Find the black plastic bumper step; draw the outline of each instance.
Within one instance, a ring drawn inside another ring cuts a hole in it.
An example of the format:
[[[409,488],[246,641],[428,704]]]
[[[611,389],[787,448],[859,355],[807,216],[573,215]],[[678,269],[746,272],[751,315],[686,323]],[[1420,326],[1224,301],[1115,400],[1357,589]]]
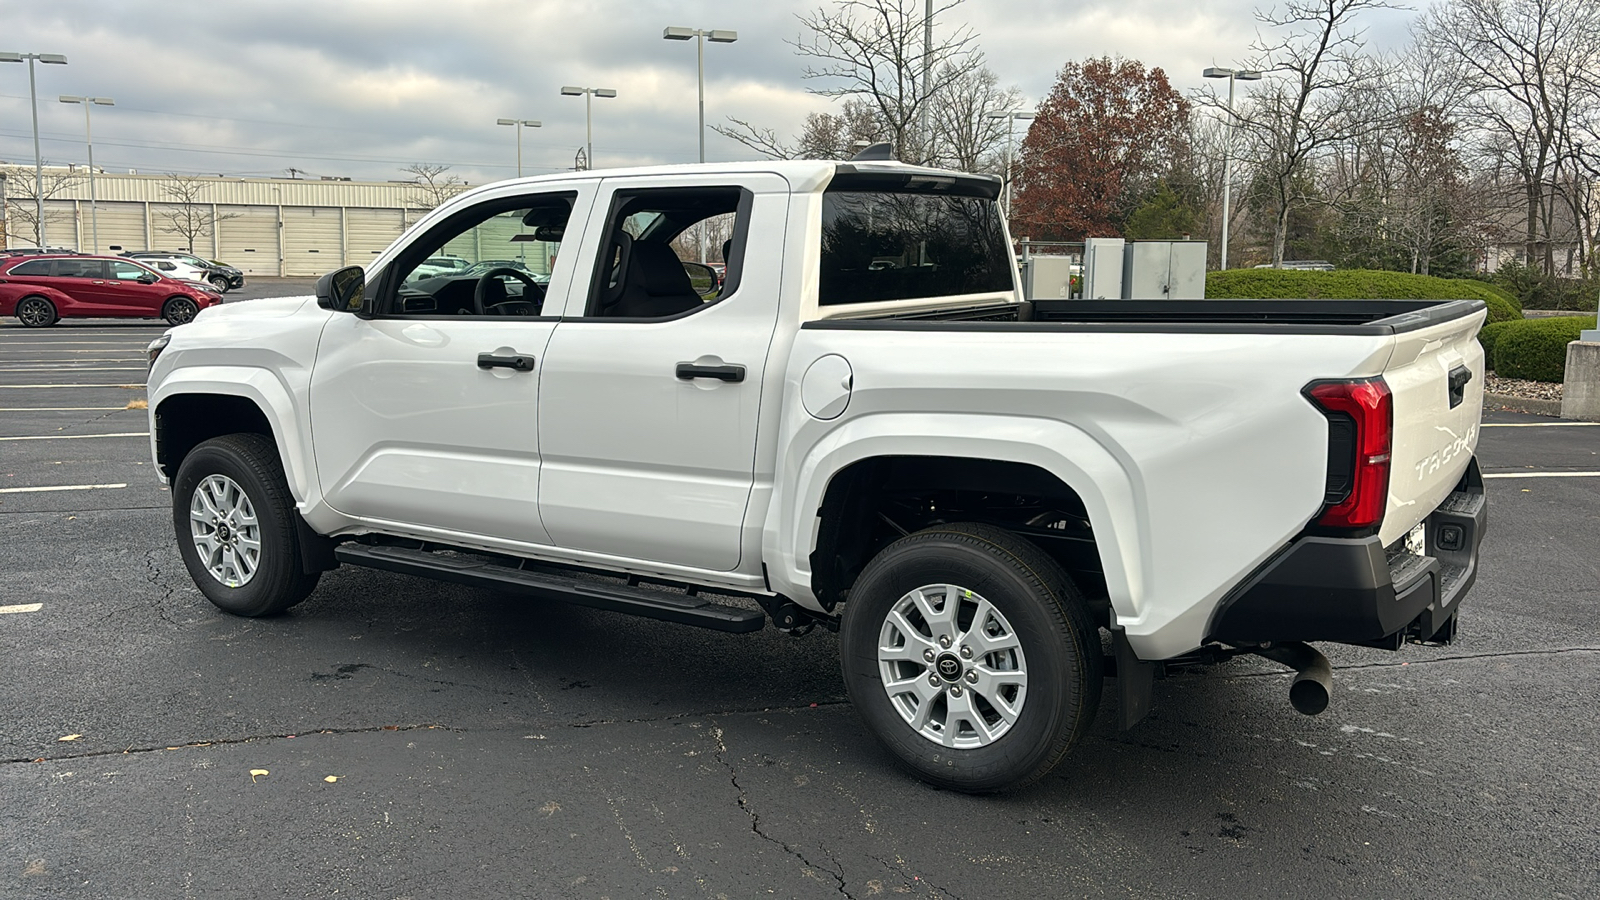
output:
[[[335,548],[335,557],[341,562],[454,583],[512,591],[580,605],[732,633],[747,633],[763,629],[766,617],[762,611],[723,605],[695,596],[669,593],[659,590],[584,580],[570,575],[514,568],[467,556],[447,556],[421,549],[346,543]]]

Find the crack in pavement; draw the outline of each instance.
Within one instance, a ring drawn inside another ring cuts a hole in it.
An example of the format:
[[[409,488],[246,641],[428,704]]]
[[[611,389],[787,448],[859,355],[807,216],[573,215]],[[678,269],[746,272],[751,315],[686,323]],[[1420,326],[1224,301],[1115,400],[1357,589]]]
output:
[[[1479,654],[1465,654],[1399,662],[1384,662],[1360,663],[1332,666],[1334,671],[1348,671],[1410,667],[1453,662],[1536,656],[1557,656],[1569,654],[1600,653],[1600,647],[1570,647],[1533,650],[1488,652]],[[1270,671],[1228,675],[1222,677],[1230,679],[1277,677],[1293,673],[1284,671]]]
[[[154,586],[162,590],[161,596],[156,599],[153,604],[159,617],[170,625],[178,627],[179,623],[170,616],[166,608],[166,604],[171,598],[177,588],[165,582],[164,575],[156,561],[156,555],[162,551],[158,549],[153,549],[147,552],[145,561],[146,579]]]
[[[0,764],[50,762],[111,755],[149,753],[177,749],[245,743],[262,740],[286,739],[292,735],[285,733],[203,741],[192,741],[179,744],[62,754],[42,757],[21,757],[0,759]],[[811,708],[809,703],[803,706],[771,706],[729,709],[705,712],[689,712],[660,716],[598,722],[578,722],[556,723],[538,726],[549,729],[581,729],[599,726],[660,723],[686,719],[707,719],[717,716],[792,711]],[[386,730],[444,729],[456,733],[471,733],[474,729],[431,723],[413,725],[310,729],[296,732],[296,736],[319,734],[337,735],[369,733]],[[482,731],[525,731],[525,728],[507,729],[501,728]],[[383,673],[391,670],[368,666]],[[843,705],[843,701],[823,705]]]
[[[737,770],[727,756],[727,747],[723,737],[723,731],[714,719],[707,718],[711,725],[711,734],[717,747],[712,757],[728,770],[731,783],[737,793],[737,805],[751,819],[751,831],[761,839],[777,846],[789,855],[798,860],[809,870],[824,872],[834,879],[838,893],[851,900],[857,900],[848,890],[842,867],[834,857],[824,849],[836,867],[837,871],[820,866],[810,861],[807,857],[787,843],[763,831],[760,817],[750,804],[747,790],[740,784]]]
[[[926,879],[908,872],[897,863],[892,863],[882,858],[868,854],[868,858],[878,863],[904,881],[909,885],[921,884],[943,897],[953,900],[959,900],[959,897],[941,886],[934,884]]]
[[[180,744],[135,748],[131,746],[122,750],[101,750],[41,757],[29,757],[0,759],[0,765],[23,764],[34,764],[44,762],[59,762],[119,755],[139,755],[186,749],[245,744],[261,741],[282,740],[313,735],[341,735],[375,733],[386,731],[402,732],[415,730],[440,729],[462,734],[466,729],[434,723],[420,723],[407,725],[370,726],[354,728],[319,729],[281,734],[255,735],[235,738],[188,742]]]

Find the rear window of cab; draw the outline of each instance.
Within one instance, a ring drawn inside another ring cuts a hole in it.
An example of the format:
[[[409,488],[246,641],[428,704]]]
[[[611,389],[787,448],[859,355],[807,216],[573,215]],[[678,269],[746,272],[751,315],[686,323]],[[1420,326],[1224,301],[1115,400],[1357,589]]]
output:
[[[1013,263],[998,209],[986,183],[966,186],[956,179],[909,178],[911,190],[881,190],[870,184],[855,185],[841,178],[823,195],[819,303],[823,306],[1007,292],[1013,291]]]

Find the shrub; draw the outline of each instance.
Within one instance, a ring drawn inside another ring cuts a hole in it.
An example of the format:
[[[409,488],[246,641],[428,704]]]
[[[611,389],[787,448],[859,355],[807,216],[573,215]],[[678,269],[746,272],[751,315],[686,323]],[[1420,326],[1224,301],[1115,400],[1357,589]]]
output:
[[[1478,339],[1485,351],[1485,367],[1491,370],[1495,369],[1494,362],[1494,355],[1497,339],[1506,329],[1515,325],[1518,320],[1491,322],[1484,325],[1478,335]]]
[[[1596,328],[1596,316],[1583,317],[1558,317],[1527,319],[1511,323],[1493,338],[1493,358],[1495,374],[1505,377],[1558,383],[1564,380],[1567,344],[1579,339],[1581,330]]]
[[[1342,270],[1329,272],[1265,269],[1231,269],[1208,273],[1206,296],[1215,299],[1295,299],[1429,299],[1434,300],[1475,299],[1484,301],[1488,307],[1488,321],[1496,322],[1521,319],[1521,309],[1502,289],[1472,279],[1449,279],[1376,270]]]
[[[1520,307],[1529,309],[1586,311],[1595,307],[1597,298],[1600,294],[1600,279],[1588,278],[1571,278],[1544,274],[1537,269],[1515,261],[1509,261],[1500,265],[1496,272],[1487,276],[1497,286],[1520,299]]]

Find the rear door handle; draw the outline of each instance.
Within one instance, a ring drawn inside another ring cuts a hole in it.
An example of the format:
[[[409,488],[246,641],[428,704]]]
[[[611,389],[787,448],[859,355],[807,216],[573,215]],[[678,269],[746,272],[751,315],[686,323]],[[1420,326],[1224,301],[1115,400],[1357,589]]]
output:
[[[729,383],[738,383],[744,380],[746,370],[744,366],[735,364],[723,365],[698,365],[691,363],[678,363],[676,367],[676,378],[684,380],[691,380],[699,378],[710,378]]]
[[[477,367],[484,369],[500,367],[509,368],[520,372],[533,371],[535,364],[535,357],[521,354],[502,356],[495,355],[491,353],[480,353],[477,358]]]

